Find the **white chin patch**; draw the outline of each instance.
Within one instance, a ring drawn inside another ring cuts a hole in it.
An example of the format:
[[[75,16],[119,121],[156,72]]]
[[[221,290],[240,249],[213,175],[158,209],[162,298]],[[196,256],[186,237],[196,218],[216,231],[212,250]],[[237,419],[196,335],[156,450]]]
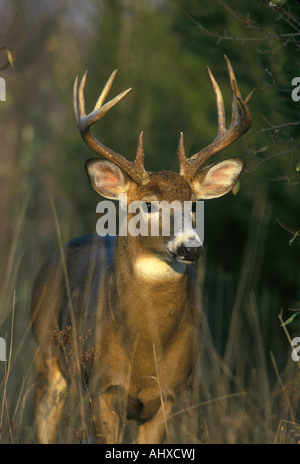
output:
[[[171,280],[178,279],[182,277],[186,270],[186,264],[178,262],[169,263],[157,257],[149,256],[145,256],[139,258],[135,261],[134,268],[137,275],[142,278],[146,280],[150,280],[154,281],[161,280]]]

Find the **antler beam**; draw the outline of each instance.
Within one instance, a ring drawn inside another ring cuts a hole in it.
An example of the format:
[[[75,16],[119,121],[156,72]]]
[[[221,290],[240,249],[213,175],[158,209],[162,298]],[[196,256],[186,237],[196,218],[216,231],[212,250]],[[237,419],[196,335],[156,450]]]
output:
[[[119,154],[104,145],[91,134],[90,127],[101,119],[113,107],[118,103],[130,92],[131,88],[126,90],[105,104],[103,104],[110,90],[116,75],[117,69],[111,75],[103,89],[97,101],[93,110],[90,114],[86,115],[85,105],[84,90],[86,81],[87,71],[84,75],[78,88],[78,75],[75,80],[73,90],[73,107],[78,127],[85,142],[95,153],[112,162],[122,169],[126,174],[138,184],[144,184],[148,182],[148,174],[144,167],[143,136],[143,132],[140,133],[138,146],[135,161],[131,162]]]
[[[228,58],[224,56],[226,63],[230,80],[232,99],[232,110],[231,123],[229,129],[226,129],[225,120],[225,113],[223,97],[219,87],[214,77],[209,68],[208,69],[209,76],[212,83],[216,98],[216,102],[218,115],[218,131],[215,140],[209,145],[188,159],[186,159],[183,141],[183,135],[181,132],[178,150],[178,156],[180,167],[180,174],[188,181],[192,180],[199,168],[210,158],[228,146],[247,132],[251,125],[251,115],[246,103],[242,98],[236,80],[231,64]]]

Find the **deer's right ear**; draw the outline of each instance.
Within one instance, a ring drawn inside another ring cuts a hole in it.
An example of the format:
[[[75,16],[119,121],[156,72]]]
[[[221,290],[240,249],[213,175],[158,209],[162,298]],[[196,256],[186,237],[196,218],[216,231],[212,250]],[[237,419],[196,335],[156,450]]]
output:
[[[99,160],[98,158],[94,158],[87,161],[85,166],[91,184],[94,190],[99,194],[109,199],[118,199],[119,193],[124,193],[128,191],[131,182],[132,182],[128,176],[122,172],[120,168],[111,162],[107,161]]]

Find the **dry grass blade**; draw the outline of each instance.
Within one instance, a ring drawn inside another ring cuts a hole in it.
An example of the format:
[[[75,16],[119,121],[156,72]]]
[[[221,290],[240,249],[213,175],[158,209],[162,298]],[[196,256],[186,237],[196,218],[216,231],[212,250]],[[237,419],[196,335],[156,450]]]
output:
[[[0,289],[0,303],[4,302],[6,305],[9,300],[13,291],[17,273],[19,266],[19,262],[16,261],[17,246],[19,242],[20,236],[24,221],[25,215],[31,195],[31,190],[25,197],[21,210],[18,216],[12,239],[12,243],[11,245],[3,283]],[[4,310],[0,316],[0,326],[7,315]]]
[[[84,402],[82,392],[80,387],[82,380],[80,364],[79,351],[76,329],[75,319],[70,285],[66,261],[58,218],[58,217],[54,201],[55,200],[51,199],[51,204],[55,225],[58,241],[64,278],[70,316],[73,330],[71,332],[74,350],[75,359],[76,365],[75,373],[77,386],[77,391],[79,399],[79,407],[82,424],[84,428],[86,437],[87,435],[87,427],[85,419],[84,410]]]
[[[239,397],[247,394],[246,390],[243,392],[239,392],[226,395],[208,400],[192,405],[173,413],[169,415],[168,419],[171,419],[175,417],[183,414],[189,411],[197,409],[214,403],[227,400],[233,398]]]
[[[13,341],[14,327],[14,322],[15,308],[16,296],[14,291],[13,299],[12,314],[11,329],[10,346],[8,359],[8,363],[7,365],[5,361],[5,377],[3,393],[2,402],[2,406],[0,422],[0,439],[1,437],[1,430],[3,423],[4,413],[4,409],[6,409],[6,412],[9,417],[7,403],[7,388],[8,382],[10,375],[11,370],[12,352]],[[9,423],[9,431],[12,444],[13,442],[13,438],[10,424],[10,420]]]
[[[155,364],[156,370],[156,379],[158,384],[160,396],[162,410],[164,422],[166,430],[166,435],[168,442],[169,440],[169,432],[168,427],[166,414],[165,410],[164,403],[161,386],[159,379],[158,365],[157,361],[157,357],[156,353],[155,344],[153,344],[153,351]]]
[[[299,423],[292,421],[281,419],[278,425],[275,438],[274,440],[274,444],[277,444],[279,439],[280,432],[283,432],[284,430],[284,426],[283,424],[287,425],[291,425],[295,427],[297,429],[298,433],[299,439],[297,443],[300,444],[300,427]]]

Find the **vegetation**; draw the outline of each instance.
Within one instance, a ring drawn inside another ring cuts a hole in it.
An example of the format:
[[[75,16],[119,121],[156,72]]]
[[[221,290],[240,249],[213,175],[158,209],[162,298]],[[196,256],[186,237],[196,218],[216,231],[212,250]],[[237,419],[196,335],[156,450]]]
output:
[[[177,169],[176,153],[180,130],[184,132],[187,153],[193,154],[212,141],[216,134],[216,111],[213,91],[206,70],[209,65],[223,92],[228,116],[230,112],[230,90],[223,54],[227,55],[232,62],[243,97],[253,91],[249,104],[254,124],[248,134],[215,158],[243,156],[247,162],[238,193],[207,202],[205,208],[205,257],[199,266],[199,284],[203,289],[204,320],[202,330],[202,349],[190,396],[184,396],[170,421],[169,440],[176,443],[294,443],[300,442],[300,364],[292,360],[290,340],[300,336],[300,317],[290,317],[300,311],[299,177],[299,102],[292,99],[292,80],[299,74],[300,4],[291,0],[272,8],[267,0],[253,2],[172,0],[140,0],[34,1],[0,0],[0,75],[6,79],[6,102],[0,102],[0,170],[1,184],[0,207],[0,336],[6,340],[7,362],[0,362],[0,443],[30,443],[36,441],[33,426],[33,343],[30,325],[30,294],[34,277],[45,258],[59,247],[51,200],[56,206],[60,230],[64,242],[77,235],[95,230],[97,195],[91,189],[84,171],[84,163],[91,155],[79,136],[72,111],[72,87],[75,76],[88,70],[86,93],[88,103],[93,102],[113,69],[119,69],[114,88],[115,93],[133,86],[127,99],[110,112],[97,130],[103,142],[130,159],[135,155],[139,131],[143,130],[147,170]],[[79,441],[91,420],[87,408],[76,423],[71,403],[66,409],[65,419],[58,441]],[[13,50],[13,66],[7,66],[7,50]]]

